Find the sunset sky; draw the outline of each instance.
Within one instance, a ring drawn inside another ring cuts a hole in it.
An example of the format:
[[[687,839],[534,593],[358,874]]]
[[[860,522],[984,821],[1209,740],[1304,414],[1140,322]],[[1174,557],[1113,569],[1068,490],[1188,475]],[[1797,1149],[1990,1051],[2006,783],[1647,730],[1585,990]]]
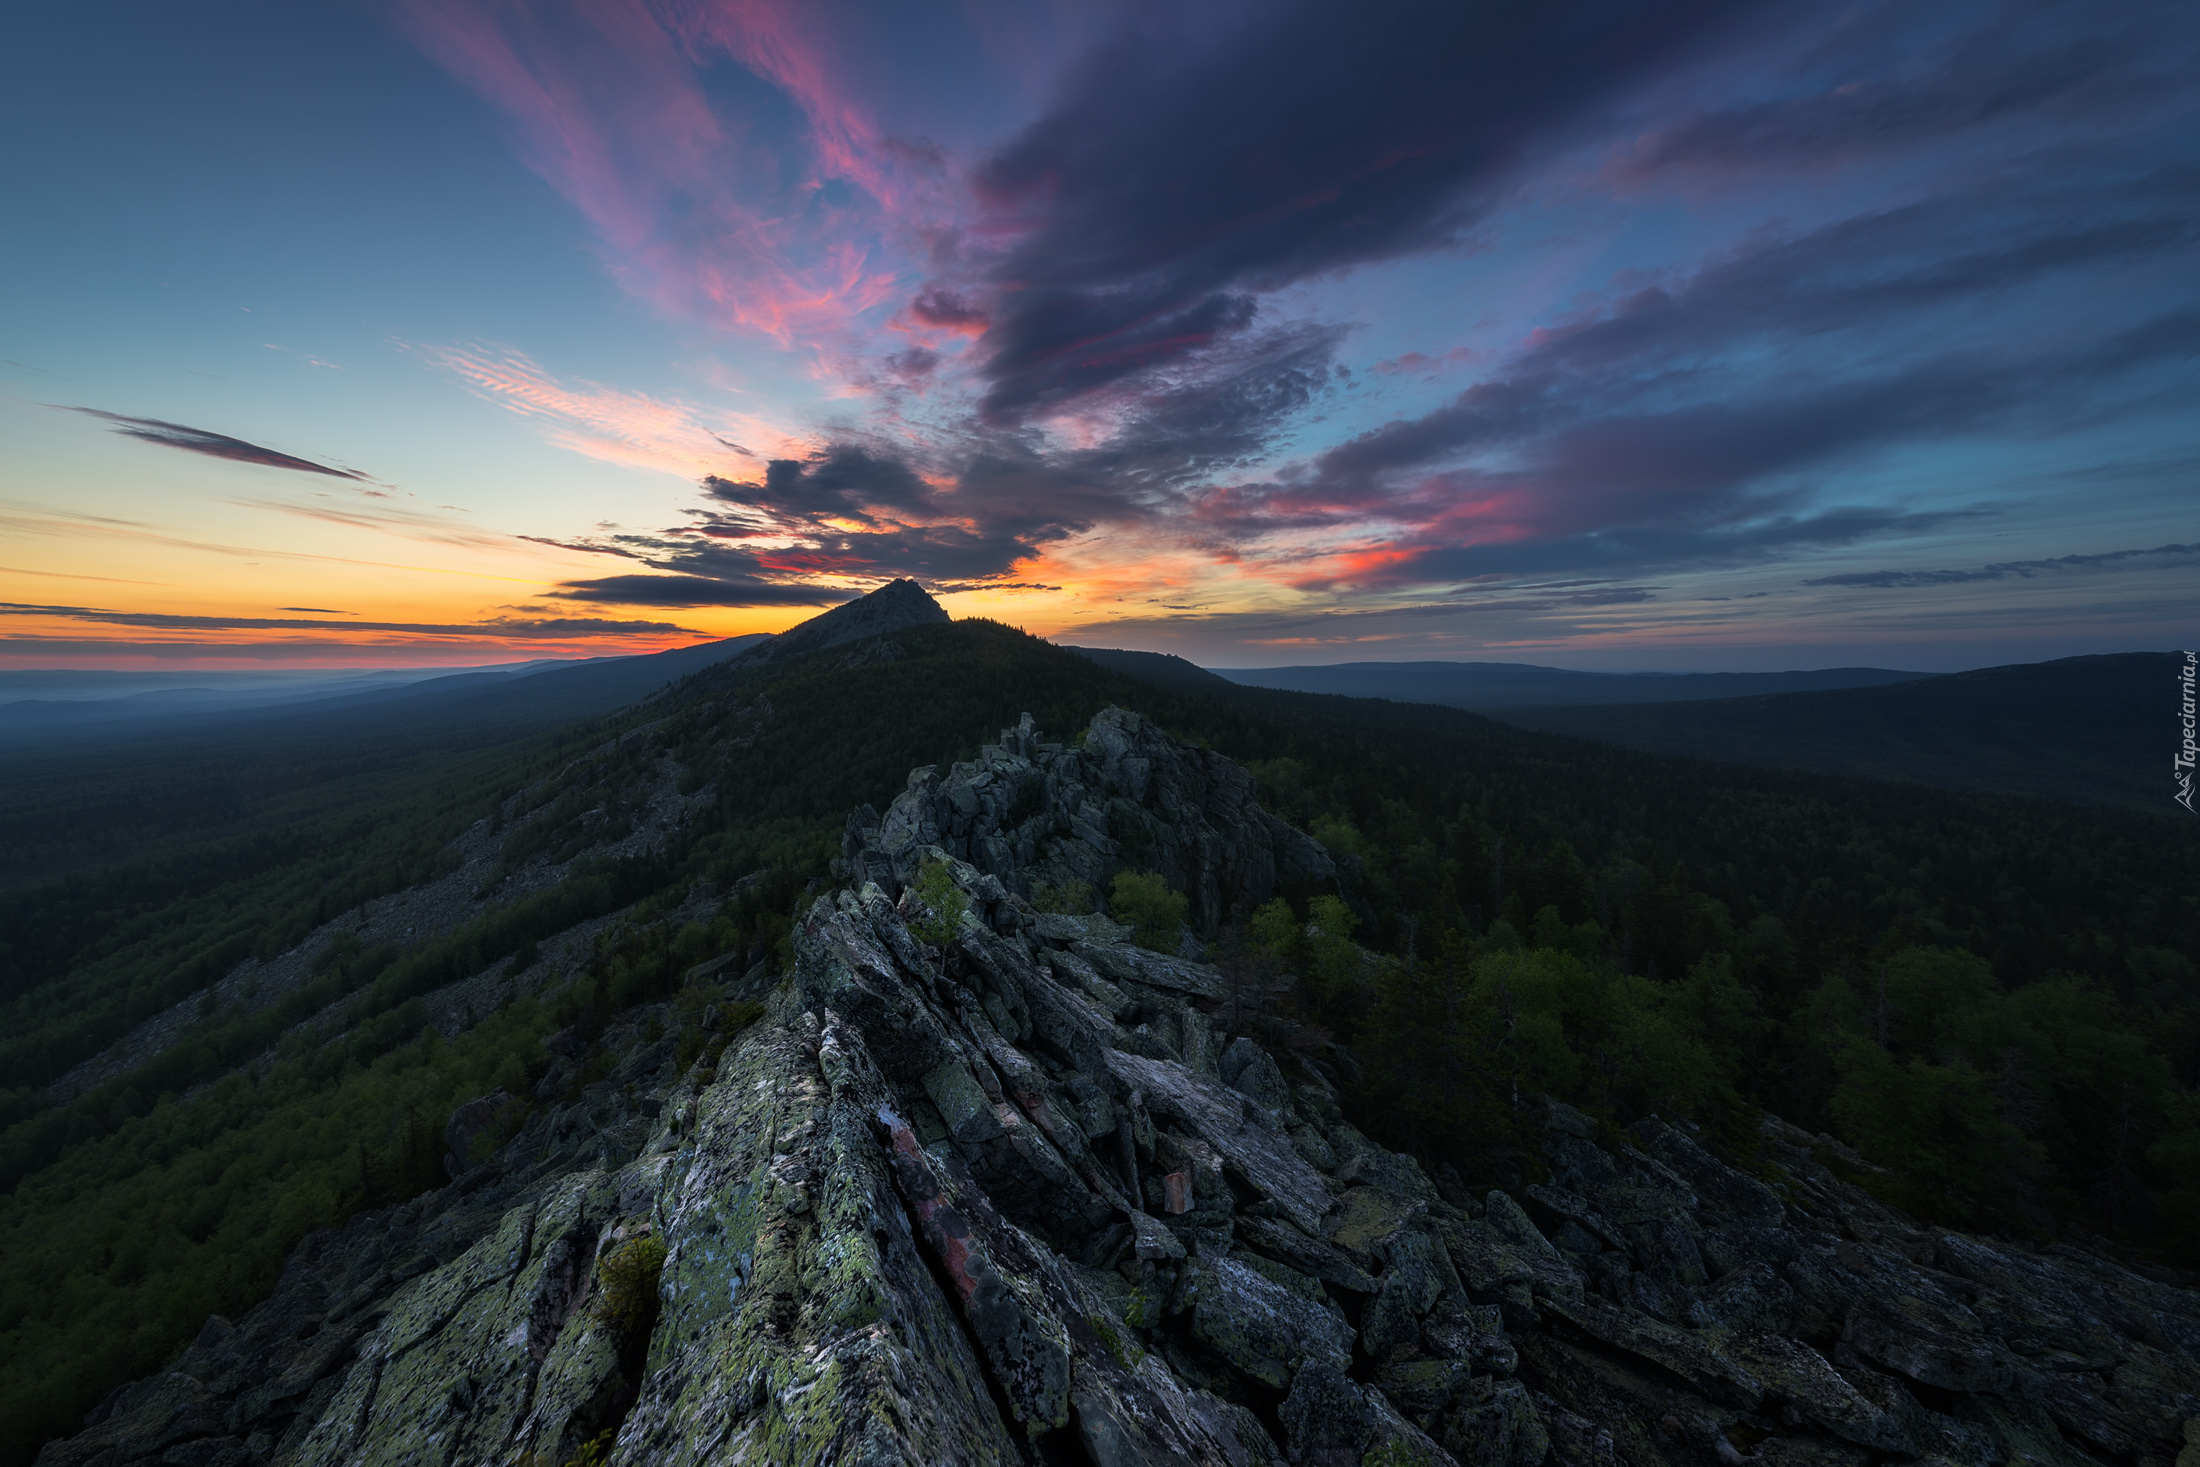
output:
[[[1021,0],[437,0],[304,4],[14,6],[0,37],[0,667],[276,667],[468,664],[656,649],[787,625],[899,575],[919,578],[956,616],[989,615],[1065,641],[1176,652],[1212,666],[1442,657],[1669,670],[1870,665],[1938,669],[2192,643],[2200,591],[2200,30],[2185,5],[1889,3],[1119,4]]]

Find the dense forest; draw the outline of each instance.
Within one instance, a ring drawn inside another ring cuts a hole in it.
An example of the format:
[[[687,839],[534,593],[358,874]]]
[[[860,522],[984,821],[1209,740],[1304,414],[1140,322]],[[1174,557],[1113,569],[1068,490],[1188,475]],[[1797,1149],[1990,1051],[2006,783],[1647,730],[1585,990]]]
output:
[[[1295,892],[1203,936],[1248,997],[1242,1023],[1339,1081],[1370,1132],[1468,1178],[1531,1175],[1539,1163],[1512,1125],[1522,1100],[1549,1091],[1619,1125],[1652,1111],[1697,1118],[1745,1161],[1766,1108],[1857,1148],[1867,1186],[1940,1221],[2044,1237],[2077,1228],[2177,1263],[2200,1235],[2200,828],[2159,816],[1703,763],[1511,728],[1461,711],[1262,690],[1151,687],[1000,624],[969,620],[779,662],[715,666],[624,712],[545,732],[421,752],[332,754],[280,800],[250,788],[253,755],[237,732],[225,754],[238,785],[166,820],[148,858],[90,866],[0,895],[0,1002],[4,1007],[0,1333],[10,1367],[0,1402],[0,1454],[22,1461],[117,1383],[156,1368],[212,1313],[245,1308],[305,1232],[441,1182],[442,1124],[455,1104],[498,1086],[526,1095],[549,1066],[542,1039],[568,1027],[584,1037],[627,1006],[676,999],[667,1022],[692,1022],[698,998],[681,977],[706,957],[774,963],[801,903],[826,888],[848,810],[892,798],[913,766],[961,759],[1027,710],[1056,739],[1119,703],[1249,765],[1266,804],[1328,845],[1345,873],[1334,890]],[[411,945],[316,932],[364,899],[446,873],[452,840],[486,820],[498,855],[484,889],[552,861],[560,879],[492,902],[465,924]],[[310,938],[305,981],[262,1000],[202,1003],[158,1058],[60,1099],[55,1079],[246,958],[289,954]],[[530,992],[446,1034],[430,1023],[430,997],[458,979],[535,962],[537,945],[583,921],[607,918],[582,957]],[[610,855],[666,759],[703,806],[672,842],[640,854]],[[8,827],[47,851],[67,836],[60,810],[98,805],[89,765],[81,789],[50,781],[47,814]],[[1115,898],[1134,919],[1167,903],[1134,873]],[[148,753],[129,777],[158,785],[161,762]],[[178,780],[219,780],[211,755]]]

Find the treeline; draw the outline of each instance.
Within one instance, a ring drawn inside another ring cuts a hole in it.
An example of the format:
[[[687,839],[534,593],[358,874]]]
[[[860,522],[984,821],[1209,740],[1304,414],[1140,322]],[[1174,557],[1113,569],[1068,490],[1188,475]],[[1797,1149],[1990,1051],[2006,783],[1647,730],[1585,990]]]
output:
[[[2200,974],[2200,829],[2158,816],[1663,759],[1504,728],[1461,711],[1249,690],[1168,709],[1180,726],[1251,762],[1265,804],[1322,839],[1349,871],[1341,895],[1243,921],[1223,941],[1238,961],[1284,974],[1292,1004],[1279,1043],[1329,1038],[1363,1123],[1392,1143],[1471,1176],[1535,1169],[1511,1128],[1521,1101],[1548,1090],[1620,1125],[1652,1110],[1700,1120],[1746,1157],[1762,1109],[1839,1137],[1888,1170],[1858,1178],[1904,1207],[1951,1224],[2048,1234],[2075,1225],[2200,1263]]]

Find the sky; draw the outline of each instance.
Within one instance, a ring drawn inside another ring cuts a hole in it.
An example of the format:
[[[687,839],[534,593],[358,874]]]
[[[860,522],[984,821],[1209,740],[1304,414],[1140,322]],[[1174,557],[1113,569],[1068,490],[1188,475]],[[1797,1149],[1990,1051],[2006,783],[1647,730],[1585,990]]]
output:
[[[1939,670],[2192,643],[2200,614],[2200,30],[2173,4],[1541,0],[1541,4],[871,0],[384,0],[184,6],[14,6],[0,26],[0,667],[275,668],[454,665],[648,651],[787,626],[896,577],[915,577],[949,608],[1073,643],[1174,652],[1213,667],[1452,657],[1623,671],[1875,666]]]

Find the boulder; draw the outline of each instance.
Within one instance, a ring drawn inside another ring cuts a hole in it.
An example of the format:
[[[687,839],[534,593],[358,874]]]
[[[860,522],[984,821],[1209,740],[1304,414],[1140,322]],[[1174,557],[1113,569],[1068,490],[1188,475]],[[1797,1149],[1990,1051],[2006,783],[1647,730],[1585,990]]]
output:
[[[1276,1390],[1285,1390],[1309,1362],[1320,1362],[1340,1370],[1349,1365],[1354,1333],[1335,1306],[1312,1301],[1231,1257],[1201,1258],[1186,1273],[1192,1333],[1252,1380]]]
[[[446,1125],[444,1167],[449,1176],[456,1178],[486,1161],[493,1150],[510,1136],[525,1108],[524,1101],[500,1089],[491,1094],[469,1101],[455,1109]]]

